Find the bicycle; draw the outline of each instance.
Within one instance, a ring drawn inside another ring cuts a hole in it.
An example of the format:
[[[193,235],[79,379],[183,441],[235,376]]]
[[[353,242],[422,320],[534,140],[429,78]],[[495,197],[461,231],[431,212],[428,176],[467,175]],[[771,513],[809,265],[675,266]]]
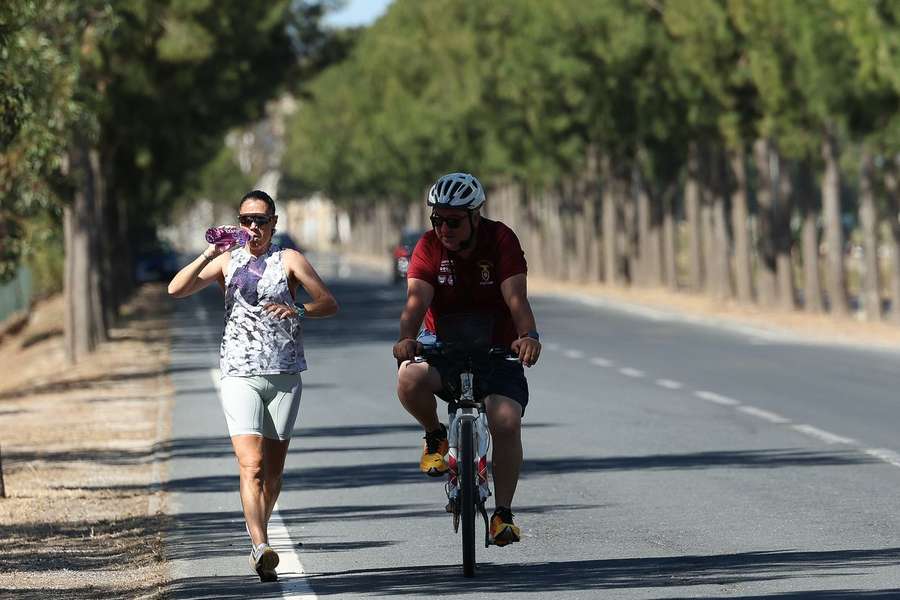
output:
[[[459,372],[459,386],[453,381],[444,381],[444,394],[452,416],[448,429],[449,452],[448,457],[449,471],[445,489],[448,499],[446,510],[452,517],[454,532],[458,533],[462,524],[462,564],[464,577],[474,577],[475,563],[475,510],[481,513],[485,527],[485,547],[491,546],[489,520],[485,505],[487,499],[492,495],[487,470],[487,454],[492,442],[483,400],[485,396],[478,388],[476,375],[490,369],[491,359],[518,360],[507,348],[486,346],[484,332],[490,333],[490,319],[477,319],[473,322],[470,316],[452,318],[444,317],[437,329],[453,332],[448,338],[432,344],[423,344],[422,356],[416,357],[415,362],[433,362],[443,361],[451,373]]]

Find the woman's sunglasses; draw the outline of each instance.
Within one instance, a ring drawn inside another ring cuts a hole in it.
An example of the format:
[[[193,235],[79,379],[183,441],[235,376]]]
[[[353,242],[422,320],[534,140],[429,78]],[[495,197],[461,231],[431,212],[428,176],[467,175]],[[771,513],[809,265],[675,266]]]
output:
[[[267,224],[271,221],[272,217],[271,215],[239,215],[238,220],[241,226],[250,227],[254,223],[261,227]]]
[[[460,217],[452,218],[447,218],[436,215],[431,215],[430,220],[434,228],[439,228],[442,224],[446,224],[450,229],[456,229],[460,227],[464,219],[465,218]]]

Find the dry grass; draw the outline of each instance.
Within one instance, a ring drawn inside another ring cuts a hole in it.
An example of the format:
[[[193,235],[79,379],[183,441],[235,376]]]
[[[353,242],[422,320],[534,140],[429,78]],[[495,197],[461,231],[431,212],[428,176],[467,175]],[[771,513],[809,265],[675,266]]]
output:
[[[4,375],[0,385],[0,440],[7,498],[0,500],[0,595],[7,591],[17,598],[114,598],[159,597],[164,583],[162,516],[157,513],[162,494],[154,490],[154,448],[159,432],[163,434],[173,392],[166,373],[168,361],[168,327],[163,287],[146,285],[125,309],[121,325],[111,331],[111,339],[87,360],[73,367],[64,364],[61,297],[37,305],[27,326],[0,344]]]

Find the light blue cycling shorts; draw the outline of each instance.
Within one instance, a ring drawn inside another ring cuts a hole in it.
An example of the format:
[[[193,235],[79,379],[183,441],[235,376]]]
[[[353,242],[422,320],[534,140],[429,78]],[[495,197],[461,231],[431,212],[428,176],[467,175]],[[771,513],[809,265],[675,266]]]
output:
[[[220,398],[230,436],[243,435],[256,435],[284,441],[290,439],[299,410],[302,388],[302,381],[300,373],[252,376],[226,376],[221,379]]]

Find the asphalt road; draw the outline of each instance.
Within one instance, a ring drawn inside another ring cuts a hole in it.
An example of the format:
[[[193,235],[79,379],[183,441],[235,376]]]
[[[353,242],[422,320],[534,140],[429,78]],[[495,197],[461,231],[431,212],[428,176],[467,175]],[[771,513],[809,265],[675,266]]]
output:
[[[898,354],[816,345],[747,330],[711,328],[653,312],[642,314],[553,297],[532,297],[545,349],[540,363],[528,372],[532,398],[524,425],[525,462],[514,508],[525,540],[507,548],[478,548],[479,567],[475,579],[461,578],[459,538],[453,533],[441,483],[422,476],[417,469],[422,433],[397,402],[391,348],[405,291],[380,275],[354,271],[324,257],[312,258],[341,304],[342,312],[332,319],[305,322],[307,362],[301,410],[270,535],[282,558],[279,584],[259,584],[248,566],[249,541],[241,518],[236,466],[220,411],[213,377],[222,322],[221,297],[216,289],[176,303],[171,375],[177,390],[166,484],[171,525],[167,540],[172,598],[360,598],[386,596],[410,598],[606,598],[875,599],[900,598],[900,467]]]

